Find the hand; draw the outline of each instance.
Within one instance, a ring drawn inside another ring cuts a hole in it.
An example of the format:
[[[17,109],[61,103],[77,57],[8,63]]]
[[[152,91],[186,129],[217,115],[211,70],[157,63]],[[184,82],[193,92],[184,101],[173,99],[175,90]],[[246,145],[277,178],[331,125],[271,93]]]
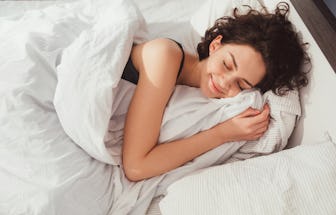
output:
[[[256,140],[262,136],[268,128],[270,117],[270,109],[268,104],[265,104],[262,111],[260,111],[255,109],[249,108],[242,113],[232,118],[231,119],[220,124],[218,126],[222,127],[222,132],[226,133],[224,138],[228,141]]]

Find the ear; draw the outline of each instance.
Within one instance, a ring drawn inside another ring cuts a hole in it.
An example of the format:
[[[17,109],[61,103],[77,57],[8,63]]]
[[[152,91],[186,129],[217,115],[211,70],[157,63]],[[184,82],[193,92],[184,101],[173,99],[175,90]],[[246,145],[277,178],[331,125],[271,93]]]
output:
[[[209,46],[209,55],[210,55],[219,48],[220,48],[222,44],[221,45],[221,41],[223,37],[222,35],[218,35],[215,39],[212,40]]]

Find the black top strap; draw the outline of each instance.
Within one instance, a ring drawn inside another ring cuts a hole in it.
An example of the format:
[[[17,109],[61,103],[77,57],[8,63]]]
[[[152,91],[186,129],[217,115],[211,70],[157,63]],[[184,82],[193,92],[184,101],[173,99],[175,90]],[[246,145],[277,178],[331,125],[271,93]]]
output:
[[[182,57],[178,73],[177,78],[179,77],[182,71],[182,70],[184,63],[185,54],[183,49],[182,44],[181,44],[173,39],[168,38],[171,40],[175,42],[180,48],[182,53]]]
[[[139,74],[134,65],[131,59],[131,57],[129,57],[128,61],[125,67],[121,78],[125,80],[129,81],[135,84],[137,84],[139,79]],[[172,39],[168,38],[169,39],[175,42],[180,48],[182,52],[182,57],[178,73],[177,78],[179,77],[182,71],[183,66],[184,64],[184,60],[185,56],[184,51],[182,45],[178,42]]]

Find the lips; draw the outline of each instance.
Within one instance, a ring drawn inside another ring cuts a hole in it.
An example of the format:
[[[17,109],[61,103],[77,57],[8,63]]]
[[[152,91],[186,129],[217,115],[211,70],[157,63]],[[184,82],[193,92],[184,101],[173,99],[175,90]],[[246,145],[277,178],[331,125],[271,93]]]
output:
[[[220,87],[216,85],[216,84],[213,79],[212,75],[211,74],[210,80],[211,84],[211,88],[212,87],[214,92],[221,94],[223,93]]]

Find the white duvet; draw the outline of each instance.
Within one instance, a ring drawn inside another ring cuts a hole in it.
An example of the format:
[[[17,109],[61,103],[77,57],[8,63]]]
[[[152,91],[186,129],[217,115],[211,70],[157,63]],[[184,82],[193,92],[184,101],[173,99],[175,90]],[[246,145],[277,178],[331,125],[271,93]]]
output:
[[[0,139],[0,184],[6,186],[0,186],[0,214],[127,214],[144,214],[153,197],[164,193],[167,186],[178,179],[201,168],[225,162],[230,158],[236,160],[281,150],[285,145],[293,127],[296,117],[300,112],[297,93],[293,92],[280,100],[272,94],[266,94],[263,99],[258,92],[244,92],[237,97],[230,100],[211,100],[203,98],[196,89],[178,86],[169,104],[164,120],[160,142],[189,135],[208,128],[239,113],[249,106],[260,107],[266,99],[271,105],[273,119],[269,135],[259,142],[249,142],[229,143],[207,153],[184,166],[161,176],[135,183],[129,182],[124,175],[120,163],[123,121],[134,86],[124,81],[119,81],[133,42],[143,40],[146,32],[145,22],[138,10],[131,2],[119,0],[111,1],[98,0],[56,5],[46,9],[30,12],[21,17],[1,18],[0,23]],[[276,123],[289,123],[285,130]],[[181,124],[182,116],[191,123]]]
[[[50,215],[59,214],[106,214],[110,211],[111,203],[115,197],[113,193],[115,184],[111,183],[113,168],[93,159],[84,151],[74,143],[64,131],[60,123],[53,104],[53,100],[57,81],[56,67],[59,63],[61,51],[77,38],[81,31],[89,26],[90,18],[84,16],[68,5],[68,6],[53,7],[42,11],[32,11],[21,17],[1,18],[0,23],[0,132],[0,214],[10,215],[15,214],[46,214]]]

